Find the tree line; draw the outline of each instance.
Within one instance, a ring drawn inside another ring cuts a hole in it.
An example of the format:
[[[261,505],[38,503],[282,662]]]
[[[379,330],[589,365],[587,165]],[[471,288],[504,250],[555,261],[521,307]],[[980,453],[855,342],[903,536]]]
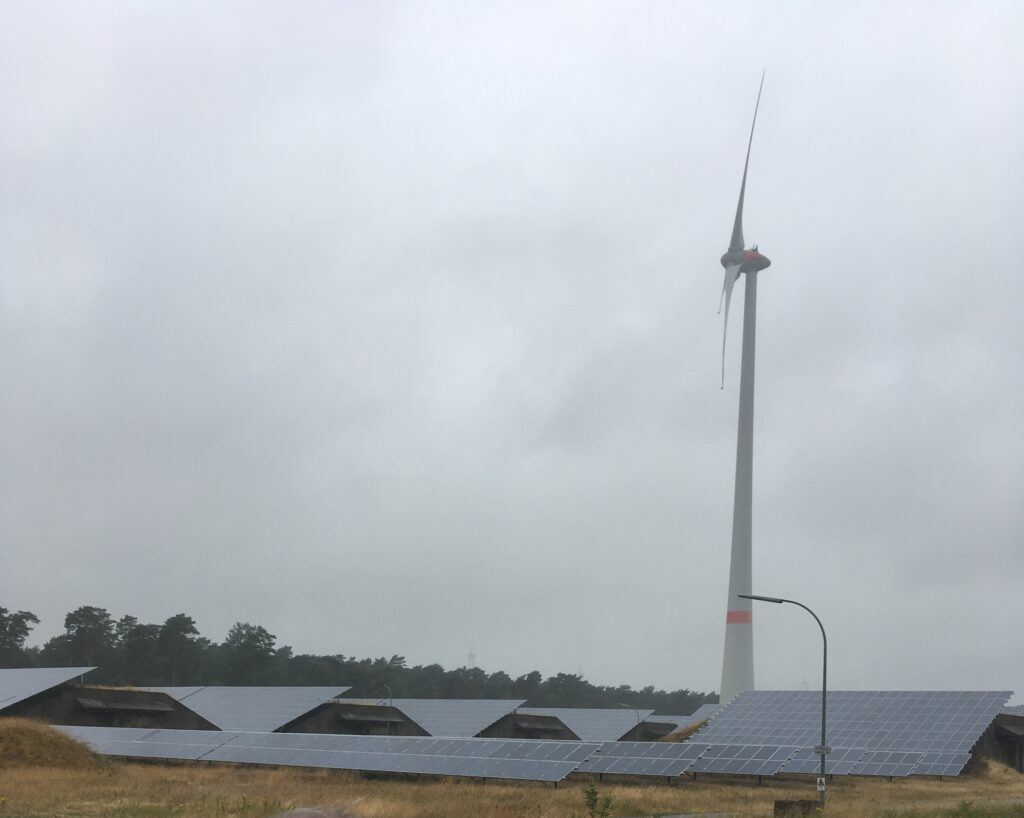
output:
[[[347,694],[354,697],[526,699],[530,707],[653,708],[665,714],[689,714],[701,704],[718,701],[716,695],[683,689],[672,691],[592,684],[578,674],[561,673],[545,678],[536,670],[514,678],[503,671],[488,673],[479,668],[463,667],[447,670],[438,664],[408,666],[403,656],[358,659],[341,655],[294,654],[290,646],[277,647],[276,637],[261,626],[238,621],[220,644],[201,635],[194,619],[185,613],[175,614],[161,624],[143,623],[129,614],[115,620],[105,608],[84,605],[66,614],[63,632],[39,646],[25,646],[30,633],[39,620],[32,612],[0,610],[0,668],[98,666],[87,678],[91,683],[132,686],[204,685],[305,685],[351,687]]]

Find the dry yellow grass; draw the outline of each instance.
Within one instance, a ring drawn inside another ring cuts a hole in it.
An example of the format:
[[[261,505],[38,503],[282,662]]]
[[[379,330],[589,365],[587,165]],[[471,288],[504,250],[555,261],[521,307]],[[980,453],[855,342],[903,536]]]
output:
[[[687,740],[701,729],[707,724],[707,720],[703,720],[682,728],[663,737],[657,740],[663,742],[683,742]]]
[[[119,818],[230,818],[260,818],[298,807],[324,806],[358,818],[474,818],[478,816],[552,818],[574,818],[585,815],[582,781],[563,782],[557,790],[549,786],[441,780],[367,780],[355,774],[305,770],[244,768],[228,766],[135,764],[112,762],[94,770],[55,770],[51,768],[22,768],[0,772],[0,816],[115,816]],[[893,782],[858,779],[837,780],[829,789],[829,814],[843,818],[861,818],[912,809],[926,816],[951,811],[966,800],[978,806],[1024,802],[1024,782],[1019,774],[1001,768],[983,775],[943,781],[913,779]],[[612,796],[612,816],[654,815],[684,812],[724,812],[745,816],[769,816],[775,798],[815,797],[810,781],[776,782],[759,786],[751,782],[685,781],[669,786],[597,782],[600,793]]]
[[[529,816],[533,818],[581,818],[586,815],[583,796],[587,781],[564,781],[556,790],[549,785],[484,783],[476,781],[368,779],[352,773],[213,765],[140,764],[108,760],[96,766],[74,769],[34,766],[0,769],[0,816],[158,818],[265,818],[290,809],[319,806],[356,818],[461,818]],[[980,774],[942,781],[921,779],[900,780],[838,779],[829,787],[829,814],[841,818],[863,818],[912,809],[919,816],[948,814],[967,800],[979,807],[1017,803],[1024,817],[1024,776],[1004,767],[989,764]],[[672,785],[596,782],[600,794],[612,796],[612,816],[663,815],[673,813],[723,812],[743,816],[769,816],[776,798],[814,798],[813,779],[765,783],[759,786],[754,781],[685,779]]]
[[[33,767],[71,769],[91,769],[98,766],[99,760],[87,747],[44,724],[24,718],[0,718],[0,771],[22,767]]]

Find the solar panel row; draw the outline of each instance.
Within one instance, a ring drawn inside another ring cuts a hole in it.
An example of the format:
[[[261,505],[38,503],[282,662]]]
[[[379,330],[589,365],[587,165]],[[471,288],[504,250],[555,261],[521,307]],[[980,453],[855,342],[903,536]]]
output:
[[[366,771],[546,781],[557,781],[574,771],[648,777],[675,777],[685,773],[770,776],[782,773],[817,774],[821,760],[811,749],[769,745],[710,745],[706,743],[612,742],[601,743],[522,740],[255,733],[126,728],[62,727],[67,733],[90,744],[97,753],[124,757],[226,762]],[[827,774],[903,777],[913,774],[958,775],[969,754],[886,752],[844,748],[827,756]]]
[[[624,742],[608,742],[602,744],[599,752],[592,755],[579,766],[580,772],[603,773],[643,776],[674,777],[685,772],[709,745],[689,743]]]
[[[704,773],[714,775],[743,775],[816,774],[820,769],[821,759],[812,748],[741,744],[655,744],[654,747],[677,747],[681,749],[648,751],[639,747],[617,747],[613,745],[632,742],[613,742],[611,746],[603,745],[600,752],[579,766],[580,772],[646,776],[676,776],[685,773]],[[826,775],[861,775],[899,777],[910,775],[958,775],[970,757],[966,754],[908,754],[904,752],[873,752],[862,748],[835,749],[825,760]]]
[[[543,781],[558,781],[577,768],[581,761],[600,749],[597,743],[488,739],[439,739],[427,737],[375,737],[371,736],[224,732],[216,731],[156,730],[86,727],[62,727],[65,732],[86,742],[101,754],[146,758],[213,761],[367,771]]]
[[[766,745],[712,745],[690,742],[675,744],[620,742],[602,744],[600,752],[590,757],[578,767],[580,772],[641,776],[673,777],[686,773],[770,776],[780,774],[817,774],[820,770],[820,757],[813,749]],[[958,775],[968,760],[970,754],[936,753],[897,753],[870,751],[860,748],[840,748],[831,752],[826,759],[826,774],[901,777],[912,775]]]

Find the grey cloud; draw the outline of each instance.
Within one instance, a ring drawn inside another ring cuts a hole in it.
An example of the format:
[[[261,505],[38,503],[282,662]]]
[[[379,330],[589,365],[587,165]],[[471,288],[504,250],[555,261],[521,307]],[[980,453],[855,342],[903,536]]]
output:
[[[759,290],[754,573],[759,591],[797,596],[819,609],[834,635],[836,684],[848,687],[1022,687],[1024,666],[1004,650],[1019,616],[1022,453],[1021,278],[1014,273],[1014,234],[1021,220],[1021,86],[1016,65],[1024,17],[1013,3],[964,7],[917,4],[647,5],[312,4],[286,12],[268,3],[35,8],[6,3],[0,42],[0,393],[0,520],[5,556],[3,605],[37,611],[42,639],[58,631],[65,611],[86,602],[155,621],[185,609],[216,639],[238,618],[260,623],[300,651],[406,655],[414,662],[463,663],[471,646],[487,669],[583,671],[598,682],[718,687],[732,494],[739,332],[729,337],[726,390],[718,391],[720,255],[728,236],[757,76],[769,68],[748,187],[747,233],[774,261]],[[813,684],[818,644],[795,615],[757,611],[758,673],[766,686]]]

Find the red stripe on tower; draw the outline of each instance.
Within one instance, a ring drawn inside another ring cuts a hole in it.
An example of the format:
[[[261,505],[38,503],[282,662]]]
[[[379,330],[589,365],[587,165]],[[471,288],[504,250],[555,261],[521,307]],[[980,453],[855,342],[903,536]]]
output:
[[[727,611],[726,624],[752,624],[752,612],[743,610],[732,610]]]

